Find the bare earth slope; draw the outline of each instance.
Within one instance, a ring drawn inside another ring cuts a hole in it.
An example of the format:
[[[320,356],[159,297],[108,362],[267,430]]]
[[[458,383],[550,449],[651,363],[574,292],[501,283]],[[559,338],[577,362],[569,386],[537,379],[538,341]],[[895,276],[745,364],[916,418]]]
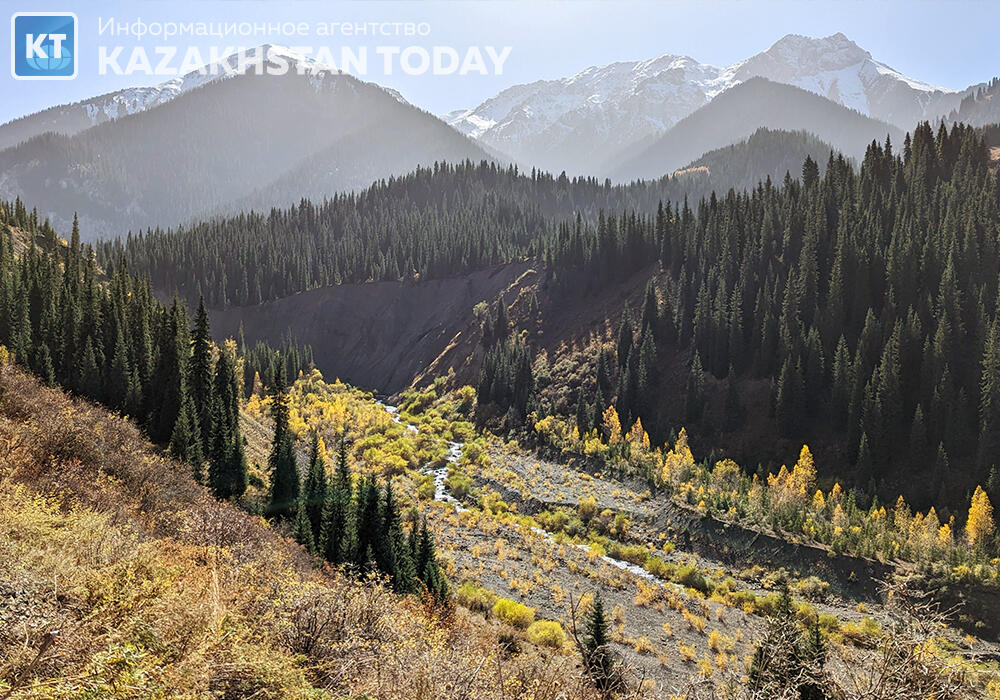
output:
[[[477,346],[479,329],[472,307],[482,300],[491,301],[518,281],[532,267],[526,263],[514,263],[476,272],[463,277],[412,283],[386,281],[363,284],[348,284],[312,290],[253,307],[238,307],[211,311],[211,324],[217,338],[236,337],[241,322],[247,339],[263,339],[278,342],[290,333],[297,341],[313,345],[318,366],[329,376],[337,376],[349,383],[391,393],[406,387],[447,350],[458,371],[468,363]]]

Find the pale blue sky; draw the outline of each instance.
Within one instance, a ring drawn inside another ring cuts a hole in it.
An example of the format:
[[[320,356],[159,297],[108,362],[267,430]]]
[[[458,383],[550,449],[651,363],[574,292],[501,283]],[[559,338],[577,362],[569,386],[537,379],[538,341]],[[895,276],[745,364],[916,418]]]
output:
[[[2,53],[5,65],[0,75],[0,123],[52,105],[79,100],[130,85],[152,84],[161,80],[150,76],[97,76],[96,44],[130,43],[97,35],[98,16],[149,21],[307,21],[424,21],[431,25],[430,37],[305,38],[300,43],[339,45],[448,45],[461,50],[470,45],[512,46],[512,51],[502,76],[382,76],[377,63],[365,78],[398,89],[410,102],[436,113],[473,106],[509,85],[572,74],[589,66],[623,60],[645,59],[666,53],[689,55],[702,62],[727,65],[761,51],[788,32],[820,37],[841,31],[888,65],[917,79],[952,88],[962,88],[1000,74],[1000,44],[997,40],[1000,4],[991,0],[739,0],[587,2],[490,1],[470,2],[313,2],[305,0],[262,2],[157,0],[104,2],[0,0],[0,18],[18,11],[73,11],[80,17],[80,70],[75,81],[20,82],[9,77],[9,42]],[[239,44],[241,39],[197,41],[199,46]],[[274,35],[273,42],[287,44],[293,41]],[[186,48],[192,39],[170,40]],[[144,39],[141,43],[151,48],[159,42]],[[263,43],[264,37],[246,44]]]

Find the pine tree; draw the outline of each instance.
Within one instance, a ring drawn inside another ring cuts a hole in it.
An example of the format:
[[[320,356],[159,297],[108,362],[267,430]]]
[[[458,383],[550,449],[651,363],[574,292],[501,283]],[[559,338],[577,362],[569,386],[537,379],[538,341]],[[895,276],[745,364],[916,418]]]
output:
[[[383,493],[379,528],[374,547],[375,561],[379,570],[388,577],[394,590],[398,593],[409,593],[415,591],[415,571],[408,544],[403,534],[400,511],[390,481],[386,480]]]
[[[166,313],[158,343],[159,359],[155,372],[156,380],[150,383],[154,390],[151,401],[154,418],[150,427],[150,432],[155,442],[168,442],[187,392],[187,367],[189,348],[186,315],[182,306],[176,298]]]
[[[124,411],[127,407],[129,392],[130,371],[127,350],[121,328],[119,327],[115,335],[115,342],[111,362],[108,368],[108,374],[106,390],[108,406],[119,411]]]
[[[207,442],[213,433],[213,373],[212,343],[207,312],[202,298],[199,302],[192,334],[192,349],[188,381],[200,428],[200,433]]]
[[[101,379],[101,373],[92,339],[88,336],[84,343],[83,351],[78,366],[74,373],[76,378],[76,388],[83,395],[92,399],[99,400],[102,392]],[[173,422],[170,422],[170,432],[165,436],[170,437],[173,430]]]
[[[582,652],[585,666],[590,677],[597,688],[604,694],[609,694],[616,689],[619,684],[616,661],[610,646],[609,624],[604,612],[602,597],[599,592],[594,600],[593,606],[588,617]]]
[[[327,560],[335,564],[346,564],[355,562],[355,549],[356,545],[355,530],[356,522],[353,507],[354,488],[347,460],[346,440],[342,437],[339,444],[336,473],[329,488],[330,493],[324,513],[323,541]]]
[[[810,189],[819,181],[819,169],[817,164],[811,157],[807,155],[802,167],[802,179],[803,187],[806,191]]]
[[[325,462],[318,434],[314,431],[311,444],[309,462],[304,487],[304,501],[311,530],[318,537],[322,530],[322,518],[324,506],[328,497],[327,479]]]
[[[210,424],[213,430],[209,472],[210,482],[217,498],[225,500],[239,498],[246,490],[248,477],[242,437],[239,431],[239,395],[232,344],[229,343],[220,349],[211,391],[213,414]]]
[[[300,482],[294,450],[293,436],[289,427],[289,413],[287,389],[285,385],[283,362],[278,361],[274,382],[272,416],[275,425],[269,464],[271,478],[270,501],[267,513],[277,519],[293,519],[299,499],[300,489]]]
[[[35,372],[47,386],[52,387],[56,385],[56,381],[55,372],[50,352],[47,344],[42,343],[37,350],[33,364]]]
[[[418,528],[415,520],[411,532],[411,537],[414,541],[415,559],[415,569],[420,580],[434,601],[440,604],[446,602],[449,594],[449,588],[447,580],[440,568],[438,563],[433,539],[428,531],[426,518],[424,518],[419,529],[419,535],[412,537]]]
[[[197,423],[194,416],[194,409],[190,397],[183,396],[181,409],[175,422],[169,445],[171,454],[177,459],[187,463],[192,466],[194,478],[198,481],[203,483],[204,477],[202,469],[203,456],[201,452]]]
[[[689,371],[685,394],[686,415],[688,423],[700,421],[702,415],[705,400],[704,393],[705,380],[700,355],[696,350]]]
[[[358,495],[356,499],[356,535],[357,541],[354,562],[357,569],[362,572],[367,572],[371,570],[374,561],[381,520],[379,493],[374,475],[370,475],[365,479],[361,480],[358,485]]]
[[[295,539],[300,544],[311,554],[317,554],[315,539],[313,534],[313,530],[309,521],[307,510],[307,505],[304,499],[300,499],[295,508]]]
[[[981,367],[980,400],[979,412],[980,428],[978,461],[981,466],[987,469],[1000,463],[1000,321],[995,319],[990,325],[985,339]]]

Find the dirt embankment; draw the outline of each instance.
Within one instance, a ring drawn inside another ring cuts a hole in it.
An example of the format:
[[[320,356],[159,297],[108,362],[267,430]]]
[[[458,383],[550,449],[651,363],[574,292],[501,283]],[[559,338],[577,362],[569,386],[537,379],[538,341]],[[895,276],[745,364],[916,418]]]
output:
[[[460,277],[420,282],[379,282],[341,285],[312,290],[256,306],[211,310],[212,329],[218,338],[235,337],[242,322],[247,341],[265,340],[277,344],[290,333],[298,342],[312,345],[318,367],[330,378],[335,376],[352,384],[389,393],[401,391],[430,368],[445,374],[452,367],[464,381],[474,381],[480,329],[472,307],[482,301],[493,302],[502,292],[517,293],[515,288],[538,281],[530,263],[513,263],[479,271]]]
[[[264,340],[276,345],[289,335],[313,347],[317,364],[323,374],[391,395],[415,383],[424,384],[453,370],[458,381],[475,383],[482,357],[480,323],[472,309],[485,300],[495,312],[497,302],[502,299],[514,328],[528,330],[535,347],[555,357],[585,348],[596,338],[612,338],[626,301],[635,309],[641,304],[643,291],[655,268],[649,267],[599,293],[579,294],[552,288],[540,261],[523,261],[493,267],[452,278],[414,282],[387,281],[333,286],[312,290],[255,306],[210,310],[212,329],[218,339],[237,336],[241,322],[248,343]]]

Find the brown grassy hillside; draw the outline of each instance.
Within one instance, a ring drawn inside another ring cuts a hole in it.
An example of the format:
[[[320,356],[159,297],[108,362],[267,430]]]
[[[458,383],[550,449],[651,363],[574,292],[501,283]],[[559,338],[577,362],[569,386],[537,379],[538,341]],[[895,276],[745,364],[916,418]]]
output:
[[[352,581],[334,571],[319,571],[301,549],[279,536],[262,520],[211,499],[182,466],[159,455],[131,422],[45,387],[8,364],[0,366],[0,698],[126,698],[140,697],[307,698],[372,696],[382,698],[587,698],[573,656],[544,656],[532,651],[505,658],[493,627],[459,609],[449,616],[433,615],[417,598],[394,596],[377,583]]]

